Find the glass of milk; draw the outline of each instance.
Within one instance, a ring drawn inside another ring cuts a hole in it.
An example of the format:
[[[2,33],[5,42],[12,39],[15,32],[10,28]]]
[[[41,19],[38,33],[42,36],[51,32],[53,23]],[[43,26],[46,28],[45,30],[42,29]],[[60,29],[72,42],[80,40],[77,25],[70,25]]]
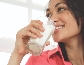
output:
[[[49,39],[53,33],[55,29],[54,22],[54,21],[45,17],[41,17],[37,18],[42,22],[43,22],[43,26],[45,30],[44,32],[40,32],[43,36],[44,37],[33,39],[35,38],[30,38],[29,42],[31,43],[27,45],[29,47],[26,47],[33,51],[33,53],[36,57],[37,56],[41,55],[42,52],[44,47],[45,47],[45,44]]]

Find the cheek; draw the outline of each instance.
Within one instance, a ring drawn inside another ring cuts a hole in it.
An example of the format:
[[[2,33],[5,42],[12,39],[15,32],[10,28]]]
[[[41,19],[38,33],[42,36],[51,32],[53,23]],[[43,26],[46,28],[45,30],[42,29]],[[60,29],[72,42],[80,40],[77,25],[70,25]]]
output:
[[[61,34],[55,34],[52,36],[54,41],[56,42],[60,42],[65,39],[66,39],[65,34],[59,33]]]
[[[64,21],[65,22],[72,21],[70,20],[75,20],[73,16],[69,11],[66,11],[60,14],[59,15],[60,20]]]
[[[61,14],[60,19],[65,25],[65,27],[66,25],[68,29],[70,26],[70,28],[75,27],[75,29],[78,29],[78,26],[76,21],[72,14],[69,12]]]
[[[71,15],[67,13],[63,13],[62,15],[61,13],[59,17],[62,22],[66,23],[72,19]]]
[[[67,35],[71,36],[69,35],[73,36],[76,35],[80,33],[80,28],[78,26],[77,22],[74,17],[70,14],[67,15],[69,16],[65,16],[65,14],[62,20],[64,21],[65,25],[65,30],[67,31]],[[66,33],[66,32],[65,31],[65,33]]]
[[[58,42],[61,41],[66,40],[64,39],[70,38],[79,34],[80,32],[80,30],[74,17],[70,14],[62,14],[60,17],[60,21],[65,24],[65,26],[61,31],[56,34],[53,35],[54,41]]]

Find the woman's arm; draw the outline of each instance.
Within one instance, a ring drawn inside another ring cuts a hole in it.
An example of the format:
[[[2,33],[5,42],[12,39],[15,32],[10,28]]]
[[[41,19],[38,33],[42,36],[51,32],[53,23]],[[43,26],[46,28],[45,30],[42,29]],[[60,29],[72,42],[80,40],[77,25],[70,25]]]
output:
[[[20,65],[21,62],[24,56],[22,55],[20,55],[16,53],[13,51],[11,54],[9,61],[7,65]]]

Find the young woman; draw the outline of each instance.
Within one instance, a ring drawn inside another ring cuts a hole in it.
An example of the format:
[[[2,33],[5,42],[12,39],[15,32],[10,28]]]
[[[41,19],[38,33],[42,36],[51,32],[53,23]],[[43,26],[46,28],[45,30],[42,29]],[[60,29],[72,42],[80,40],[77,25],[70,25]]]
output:
[[[49,2],[48,9],[46,11],[46,16],[50,18],[55,21],[54,22],[56,27],[56,28],[52,36],[53,36],[54,41],[57,42],[58,42],[58,48],[48,51],[42,53],[41,56],[34,56],[32,55],[27,62],[26,65],[84,65],[84,0],[50,0]],[[37,28],[43,32],[44,31],[46,30],[42,27],[42,22],[37,20],[32,20],[30,24],[22,29],[18,31],[18,32],[16,36],[16,40],[15,47],[11,55],[10,59],[8,63],[8,65],[20,65],[20,63],[22,59],[26,54],[30,52],[31,53],[33,52],[29,50],[26,47],[26,45],[28,41],[26,41],[30,38],[29,37],[37,38],[38,37],[42,37],[42,35],[34,28]],[[47,42],[46,44],[48,44]]]

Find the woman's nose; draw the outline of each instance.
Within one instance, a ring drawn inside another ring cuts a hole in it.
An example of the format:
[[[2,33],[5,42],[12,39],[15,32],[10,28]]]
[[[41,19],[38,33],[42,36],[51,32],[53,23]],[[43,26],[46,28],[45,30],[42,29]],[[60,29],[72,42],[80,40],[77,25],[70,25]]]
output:
[[[54,22],[58,22],[59,20],[59,19],[58,15],[54,14],[51,16],[51,18]]]
[[[56,22],[58,21],[53,21]]]

